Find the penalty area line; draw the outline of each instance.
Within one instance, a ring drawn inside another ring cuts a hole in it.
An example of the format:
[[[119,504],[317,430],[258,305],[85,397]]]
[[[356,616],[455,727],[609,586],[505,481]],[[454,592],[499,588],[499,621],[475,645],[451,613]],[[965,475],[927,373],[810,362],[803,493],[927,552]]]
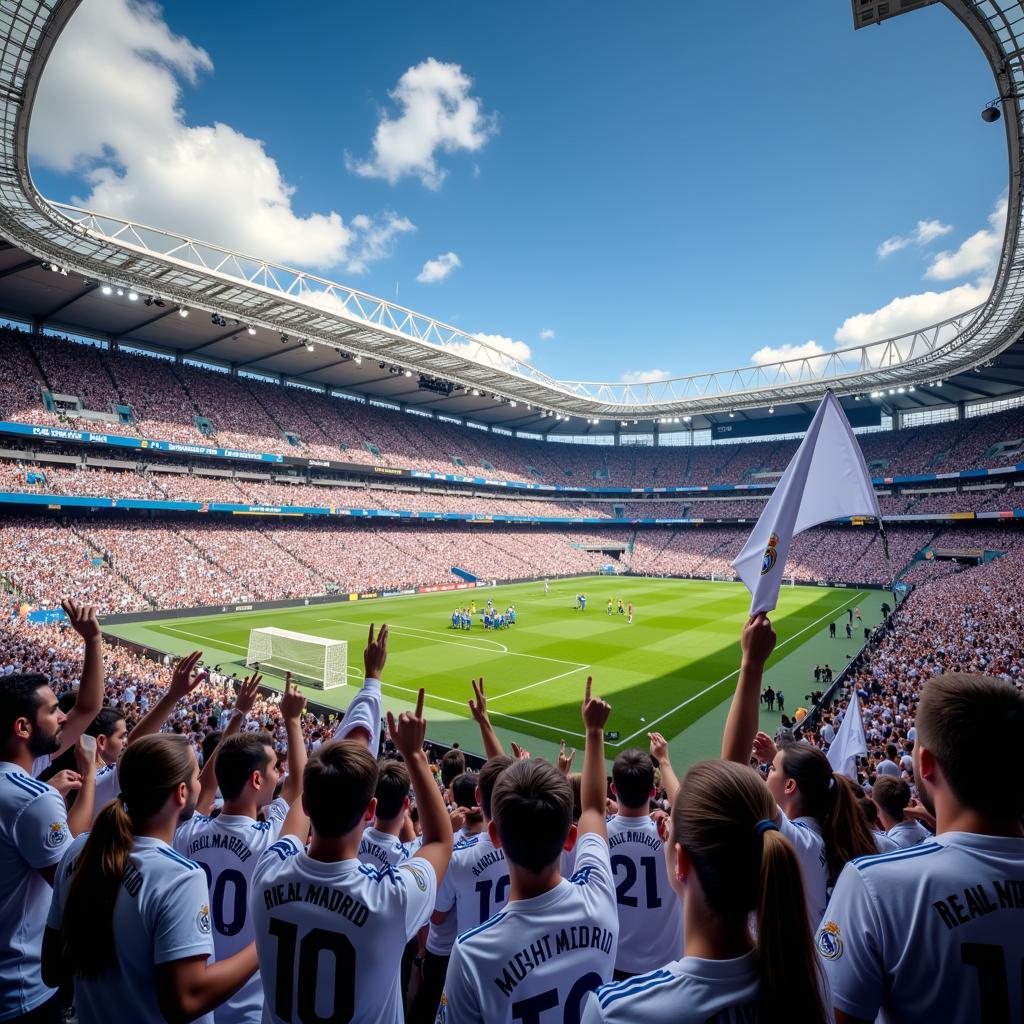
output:
[[[699,692],[693,695],[625,738],[608,744],[615,747],[621,747],[642,734],[648,733],[656,725],[676,712],[740,673],[738,668],[720,679],[710,684]],[[843,611],[848,607],[867,595],[867,591],[859,591],[853,598],[830,610],[796,633],[777,644],[775,651],[780,649],[825,619]]]

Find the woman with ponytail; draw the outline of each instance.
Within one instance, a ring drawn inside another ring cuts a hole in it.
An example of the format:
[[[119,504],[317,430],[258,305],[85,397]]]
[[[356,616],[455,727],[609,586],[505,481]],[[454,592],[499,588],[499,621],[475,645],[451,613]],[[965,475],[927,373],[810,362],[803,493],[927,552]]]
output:
[[[753,770],[726,761],[710,760],[694,765],[684,778],[669,817],[661,825],[670,878],[684,910],[684,956],[659,970],[596,989],[587,1002],[580,1024],[609,1024],[642,1021],[646,1024],[701,1024],[710,1020],[800,1021],[804,1024],[821,1024],[830,1019],[825,1010],[810,927],[805,916],[792,910],[803,900],[800,864],[792,846],[780,833],[776,802]],[[756,941],[750,933],[751,915],[756,922]]]
[[[767,615],[761,612],[748,620],[741,638],[742,659],[737,686],[726,723],[722,752],[723,758],[747,766],[752,754],[769,766],[767,785],[778,806],[777,825],[796,850],[802,871],[808,918],[812,928],[817,928],[826,907],[829,893],[844,865],[852,858],[878,853],[868,826],[850,791],[833,772],[826,756],[819,750],[799,741],[777,748],[768,736],[758,732],[759,698],[764,667],[777,639]]]
[[[207,880],[200,867],[174,851],[171,844],[178,825],[192,816],[199,793],[199,770],[193,750],[185,736],[162,734],[144,737],[126,748],[119,766],[121,793],[98,814],[90,834],[78,837],[69,848],[57,872],[44,950],[43,974],[53,985],[68,977],[74,980],[76,1010],[81,1024],[104,1024],[122,1014],[139,1021],[190,1021],[209,1012],[239,989],[258,968],[254,944],[225,961],[209,964],[213,951]]]

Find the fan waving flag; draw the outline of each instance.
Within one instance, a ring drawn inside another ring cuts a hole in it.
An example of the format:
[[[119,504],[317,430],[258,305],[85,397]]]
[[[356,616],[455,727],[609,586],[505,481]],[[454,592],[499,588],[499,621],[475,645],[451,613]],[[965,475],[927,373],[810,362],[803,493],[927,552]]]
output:
[[[866,756],[866,741],[856,684],[852,690],[851,698],[839,729],[827,753],[827,757],[833,771],[857,781],[856,758]]]
[[[862,453],[839,402],[829,390],[816,412],[801,444],[780,480],[746,543],[732,565],[752,594],[750,615],[775,609],[792,539],[795,535],[816,525],[846,516],[872,516],[880,519],[880,510]]]

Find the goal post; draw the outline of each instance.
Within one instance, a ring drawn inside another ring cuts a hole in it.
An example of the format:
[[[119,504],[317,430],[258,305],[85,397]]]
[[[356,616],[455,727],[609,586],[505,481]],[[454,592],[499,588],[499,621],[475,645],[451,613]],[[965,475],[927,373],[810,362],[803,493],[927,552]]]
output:
[[[270,627],[250,630],[246,666],[259,664],[260,668],[281,673],[291,672],[295,681],[322,689],[329,689],[347,685],[347,641],[326,638]]]

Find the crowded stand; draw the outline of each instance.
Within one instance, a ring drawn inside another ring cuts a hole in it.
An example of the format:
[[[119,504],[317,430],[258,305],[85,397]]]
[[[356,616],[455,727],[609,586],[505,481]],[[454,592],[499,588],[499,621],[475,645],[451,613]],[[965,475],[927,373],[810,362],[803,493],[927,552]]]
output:
[[[172,441],[337,461],[574,486],[670,486],[770,481],[783,471],[796,448],[796,440],[769,440],[696,447],[660,447],[557,444],[489,434],[437,420],[257,379],[138,353],[2,328],[3,362],[0,377],[0,418],[37,425],[74,425],[85,411],[106,416],[105,429]],[[860,435],[865,458],[873,473],[886,476],[1004,465],[1017,462],[1024,421],[1020,408],[963,420]],[[78,399],[80,408],[61,399],[48,411],[43,402],[43,391]],[[124,423],[121,410],[131,410],[130,420]]]

